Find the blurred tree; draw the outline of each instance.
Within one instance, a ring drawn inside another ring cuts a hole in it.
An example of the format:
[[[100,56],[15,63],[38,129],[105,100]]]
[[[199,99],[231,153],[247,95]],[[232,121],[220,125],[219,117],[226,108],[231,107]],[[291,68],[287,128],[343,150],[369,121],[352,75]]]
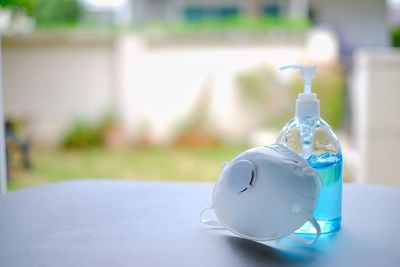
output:
[[[32,15],[36,1],[34,0],[0,0],[0,5],[1,7],[10,8],[21,9],[25,11],[28,15]]]
[[[56,0],[58,1],[50,0],[35,0],[36,3],[33,15],[35,18],[38,25],[66,24],[74,24],[78,22],[81,16],[81,8],[77,0]]]
[[[16,9],[21,9],[25,11],[27,15],[32,16],[36,21],[39,26],[46,25],[74,24],[78,22],[81,16],[82,10],[78,0],[0,0],[0,4],[2,7]]]
[[[392,46],[395,47],[400,47],[400,27],[396,27],[392,29],[392,36],[391,34],[392,40]]]
[[[32,16],[35,5],[36,0],[0,0],[0,8],[7,8],[17,10],[19,10],[25,13],[29,16]]]

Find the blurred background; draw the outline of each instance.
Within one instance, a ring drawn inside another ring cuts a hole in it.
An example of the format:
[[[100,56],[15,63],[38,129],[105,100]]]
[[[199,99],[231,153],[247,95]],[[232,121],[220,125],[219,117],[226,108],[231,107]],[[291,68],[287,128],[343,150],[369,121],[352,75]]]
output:
[[[321,101],[322,116],[334,129],[341,141],[344,157],[344,181],[400,185],[400,159],[396,156],[400,148],[400,51],[400,0],[394,0],[247,0],[0,0],[0,21],[8,176],[8,188],[12,190],[37,184],[70,179],[103,178],[151,180],[215,181],[218,176],[220,164],[231,159],[238,153],[252,146],[272,144],[280,130],[294,115],[294,106],[297,93],[303,89],[297,72],[279,73],[277,67],[287,64],[313,64],[319,67],[314,87]]]

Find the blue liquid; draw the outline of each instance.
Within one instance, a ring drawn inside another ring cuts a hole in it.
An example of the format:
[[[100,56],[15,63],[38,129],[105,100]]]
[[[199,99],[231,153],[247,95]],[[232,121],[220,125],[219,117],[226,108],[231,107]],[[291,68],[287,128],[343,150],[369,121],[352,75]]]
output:
[[[313,214],[321,228],[321,233],[329,233],[336,232],[340,229],[341,223],[342,186],[342,156],[340,153],[335,155],[328,153],[317,156],[313,155],[309,158],[307,160],[314,169],[317,170],[321,177],[322,185],[317,204]],[[297,233],[306,234],[315,233],[315,228],[308,222],[295,232]]]

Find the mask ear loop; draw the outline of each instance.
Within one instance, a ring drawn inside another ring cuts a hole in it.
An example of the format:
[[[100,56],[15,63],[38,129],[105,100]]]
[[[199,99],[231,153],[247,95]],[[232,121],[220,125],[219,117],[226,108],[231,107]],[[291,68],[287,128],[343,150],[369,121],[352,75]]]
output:
[[[309,239],[301,237],[295,234],[290,235],[289,238],[295,240],[304,244],[309,245],[313,244],[319,237],[321,233],[321,230],[319,225],[312,215],[303,209],[301,209],[300,213],[313,225],[316,231],[316,234],[313,239]],[[210,210],[214,210],[215,209],[211,206],[202,210],[199,216],[199,218],[200,222],[206,225],[218,228],[225,228],[218,220],[214,219],[207,219],[203,218],[203,217],[206,212]]]
[[[301,237],[295,234],[293,234],[289,236],[290,238],[298,241],[307,245],[310,245],[314,243],[319,237],[321,233],[321,230],[319,224],[311,214],[303,209],[299,209],[301,210],[297,211],[301,214],[312,224],[316,231],[316,233],[313,239],[309,239]],[[296,159],[291,158],[280,150],[280,147],[275,144],[266,147],[270,148],[296,163],[298,163]],[[286,150],[294,156],[299,156],[293,152],[289,150]]]
[[[293,234],[288,237],[307,245],[311,245],[312,244],[320,237],[321,233],[321,229],[318,223],[312,215],[308,212],[303,209],[301,209],[300,212],[307,220],[308,221],[312,224],[316,231],[316,233],[313,239],[304,238],[296,234]]]
[[[206,212],[210,210],[214,210],[213,205],[202,210],[199,216],[199,218],[200,222],[206,225],[215,227],[220,228],[224,228],[224,227],[218,220],[214,219],[207,219],[203,218],[203,216]]]

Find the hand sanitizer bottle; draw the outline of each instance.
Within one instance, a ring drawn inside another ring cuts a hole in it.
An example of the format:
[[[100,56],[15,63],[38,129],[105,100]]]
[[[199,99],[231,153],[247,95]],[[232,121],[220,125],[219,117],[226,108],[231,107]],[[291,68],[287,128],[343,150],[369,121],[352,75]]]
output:
[[[321,233],[331,233],[340,230],[341,220],[342,184],[342,156],[340,144],[336,136],[330,127],[320,116],[320,103],[315,93],[312,93],[312,81],[315,77],[317,67],[313,66],[293,65],[281,67],[280,70],[293,69],[298,69],[304,81],[304,93],[299,93],[296,102],[296,112],[295,117],[288,122],[281,131],[277,139],[277,143],[287,146],[307,160],[314,169],[320,174],[322,185],[317,206],[313,214],[321,228]],[[311,224],[307,223],[295,232],[305,234],[311,234],[316,232]]]

